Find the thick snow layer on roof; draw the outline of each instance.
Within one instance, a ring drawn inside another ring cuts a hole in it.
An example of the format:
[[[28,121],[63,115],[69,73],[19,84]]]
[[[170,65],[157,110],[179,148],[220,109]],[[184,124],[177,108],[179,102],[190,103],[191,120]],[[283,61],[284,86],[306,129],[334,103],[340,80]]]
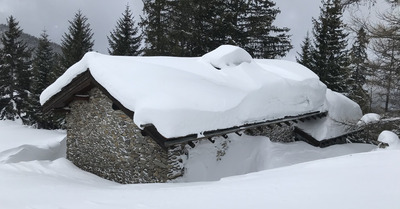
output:
[[[322,140],[331,138],[339,136],[349,132],[355,126],[362,116],[362,112],[358,104],[341,94],[328,89],[326,93],[326,104],[328,111],[328,117],[323,118],[320,120],[297,124],[297,126],[318,140]]]
[[[241,48],[236,46],[228,45],[223,45],[212,51],[202,56],[202,59],[217,68],[223,68],[231,66],[236,66],[241,64],[244,62],[250,63],[252,59],[251,55],[248,52]]]
[[[202,57],[190,58],[166,57],[132,57],[112,56],[91,52],[86,54],[81,61],[71,67],[54,83],[43,92],[40,98],[41,105],[57,93],[75,77],[88,69],[96,81],[102,85],[107,91],[123,105],[134,112],[134,122],[138,125],[153,124],[162,135],[168,138],[182,136],[195,133],[200,134],[204,131],[222,129],[251,123],[324,110],[326,87],[313,72],[299,64],[287,61],[277,60],[261,60],[251,59],[245,51],[237,47],[224,46]]]

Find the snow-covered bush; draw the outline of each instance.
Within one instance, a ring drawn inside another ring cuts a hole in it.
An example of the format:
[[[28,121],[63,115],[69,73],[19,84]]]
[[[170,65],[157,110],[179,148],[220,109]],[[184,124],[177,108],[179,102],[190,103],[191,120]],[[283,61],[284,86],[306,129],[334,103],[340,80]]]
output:
[[[385,143],[389,145],[388,147],[383,147],[381,148],[394,149],[400,149],[400,140],[397,134],[394,133],[390,131],[384,131],[379,134],[378,139],[379,142]]]

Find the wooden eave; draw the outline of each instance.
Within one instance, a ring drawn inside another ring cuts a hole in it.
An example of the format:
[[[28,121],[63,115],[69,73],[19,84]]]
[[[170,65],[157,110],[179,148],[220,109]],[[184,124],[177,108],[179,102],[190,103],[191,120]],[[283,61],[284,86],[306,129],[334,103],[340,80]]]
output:
[[[63,109],[71,102],[75,99],[87,99],[83,95],[90,90],[95,87],[99,88],[104,94],[111,99],[113,103],[129,117],[133,118],[134,112],[130,110],[125,107],[117,100],[101,85],[95,80],[91,74],[88,68],[86,71],[78,75],[67,85],[61,89],[61,91],[54,95],[47,101],[43,104],[42,109],[43,112],[48,112],[52,110],[56,110]]]
[[[227,135],[225,134],[236,133],[249,129],[265,126],[276,124],[286,124],[290,122],[294,122],[295,123],[300,120],[312,120],[318,118],[327,117],[328,112],[315,111],[315,112],[308,113],[295,116],[289,116],[282,118],[260,122],[245,124],[241,126],[236,126],[234,127],[203,132],[201,136],[199,136],[196,134],[191,134],[186,136],[173,138],[166,138],[161,135],[153,125],[149,125],[144,127],[144,132],[155,140],[164,147],[169,147],[177,144],[181,144],[186,143],[197,140],[205,139],[209,139],[213,137]]]
[[[368,143],[376,145],[380,145],[380,142],[376,141],[369,141],[367,142],[357,139],[359,135],[363,133],[365,129],[361,128],[349,131],[338,136],[321,140],[318,140],[309,134],[305,132],[301,129],[297,127],[295,127],[294,131],[295,137],[297,141],[303,141],[307,143],[316,147],[324,148],[333,145],[351,143]],[[383,142],[382,146],[387,146],[387,144]]]

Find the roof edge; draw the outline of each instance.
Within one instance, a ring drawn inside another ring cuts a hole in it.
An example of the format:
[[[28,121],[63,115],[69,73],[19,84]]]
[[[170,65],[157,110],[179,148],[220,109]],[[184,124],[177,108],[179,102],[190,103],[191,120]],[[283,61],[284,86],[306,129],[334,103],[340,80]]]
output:
[[[75,95],[88,91],[95,87],[100,89],[114,104],[128,116],[133,119],[134,112],[128,109],[109,93],[106,88],[96,81],[90,72],[88,67],[87,70],[82,73],[78,75],[67,85],[62,88],[59,92],[54,95],[49,99],[42,105],[42,110],[44,113],[48,112],[52,110],[60,109],[66,107],[69,103],[73,101]]]
[[[91,80],[93,79],[88,68],[87,70],[82,73],[77,75],[69,84],[63,87],[60,91],[49,98],[42,106],[42,111],[45,113],[55,109],[59,109],[64,107],[68,105],[72,100],[74,95],[86,89],[90,88],[91,84]]]

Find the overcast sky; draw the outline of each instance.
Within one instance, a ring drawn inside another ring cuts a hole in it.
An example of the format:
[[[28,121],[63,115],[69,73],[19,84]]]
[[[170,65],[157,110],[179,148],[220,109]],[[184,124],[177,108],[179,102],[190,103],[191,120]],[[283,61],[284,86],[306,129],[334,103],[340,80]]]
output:
[[[53,42],[60,43],[62,35],[67,32],[69,24],[68,21],[73,19],[75,13],[79,10],[87,17],[93,31],[95,43],[94,50],[103,53],[107,53],[108,42],[106,37],[115,26],[117,20],[121,17],[126,5],[129,4],[138,22],[140,14],[142,16],[142,0],[44,0],[0,0],[0,23],[6,24],[6,18],[12,15],[18,20],[21,28],[27,33],[39,37],[43,30],[45,29]],[[277,6],[281,11],[274,24],[280,27],[287,27],[291,29],[290,33],[294,48],[289,53],[285,59],[291,60],[295,60],[296,52],[299,51],[300,45],[306,35],[307,31],[311,31],[312,26],[311,21],[312,17],[318,18],[319,14],[320,0],[275,0]]]

